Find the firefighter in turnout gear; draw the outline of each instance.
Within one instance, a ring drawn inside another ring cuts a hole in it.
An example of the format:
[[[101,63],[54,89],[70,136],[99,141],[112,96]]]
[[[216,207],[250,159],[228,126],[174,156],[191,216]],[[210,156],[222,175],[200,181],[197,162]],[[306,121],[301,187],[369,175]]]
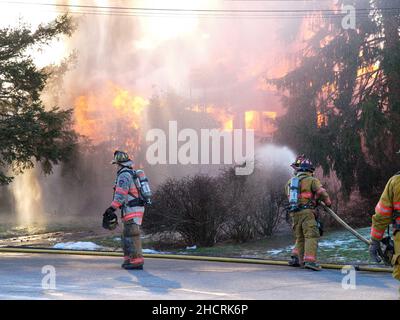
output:
[[[112,163],[118,166],[117,176],[114,188],[114,193],[113,200],[110,207],[105,211],[104,218],[107,222],[108,215],[112,219],[112,215],[117,209],[121,209],[121,218],[123,225],[122,243],[124,254],[124,260],[122,267],[126,269],[143,269],[144,259],[142,253],[141,233],[140,228],[144,214],[145,204],[150,202],[149,193],[150,192],[147,181],[142,170],[133,170],[133,163],[126,152],[120,151],[115,151]],[[148,193],[144,197],[142,191],[144,185],[140,184],[143,179],[147,183]],[[103,223],[103,225],[108,223]]]
[[[318,271],[322,268],[316,262],[318,239],[320,235],[317,222],[315,209],[318,201],[324,201],[327,206],[331,206],[331,201],[327,192],[322,186],[320,181],[312,175],[315,169],[310,161],[303,157],[297,165],[295,176],[289,180],[286,186],[286,195],[288,196],[290,205],[289,211],[292,218],[293,225],[292,225],[296,240],[295,248],[292,253],[292,260],[288,263],[293,266],[300,266],[304,265],[304,267],[313,270]]]
[[[298,256],[297,247],[297,242],[296,242],[292,251],[291,259],[288,264],[293,267],[300,267],[300,261]],[[298,170],[302,161],[306,159],[304,154],[301,154],[297,156],[294,162],[290,165],[291,167],[294,171],[294,175],[298,174]],[[289,222],[289,218],[287,221]]]
[[[369,250],[372,258],[377,262],[381,262],[381,240],[383,239],[386,228],[391,224],[393,225],[394,247],[394,253],[390,263],[394,266],[393,273],[393,277],[400,281],[400,205],[400,171],[397,174],[390,178],[385,188],[375,209],[375,213],[372,217],[371,238],[371,244]]]

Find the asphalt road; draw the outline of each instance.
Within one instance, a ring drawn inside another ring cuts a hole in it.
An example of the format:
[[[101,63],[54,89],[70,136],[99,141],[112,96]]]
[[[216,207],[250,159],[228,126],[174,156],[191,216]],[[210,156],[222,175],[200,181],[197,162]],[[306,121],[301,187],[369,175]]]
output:
[[[392,278],[390,274],[380,273],[356,272],[355,289],[341,287],[344,275],[338,270],[325,270],[317,272],[289,267],[230,263],[172,260],[151,258],[145,260],[145,269],[141,271],[128,271],[120,268],[121,259],[112,257],[76,256],[68,255],[0,253],[0,299],[201,299],[383,299],[388,300],[399,299],[398,287],[400,283]],[[50,281],[47,273],[42,275],[42,270],[45,265],[44,271],[55,269],[55,284]],[[50,288],[53,283],[56,289]]]

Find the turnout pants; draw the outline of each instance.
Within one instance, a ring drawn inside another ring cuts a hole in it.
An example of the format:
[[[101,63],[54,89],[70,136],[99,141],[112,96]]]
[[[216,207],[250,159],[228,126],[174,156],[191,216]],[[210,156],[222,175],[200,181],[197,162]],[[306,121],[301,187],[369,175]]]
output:
[[[140,226],[134,223],[133,219],[124,222],[123,232],[122,237],[122,242],[124,254],[124,258],[125,262],[129,262],[131,264],[139,266],[143,265],[144,261],[142,253],[142,245],[140,236],[141,234],[140,230]]]
[[[319,235],[317,224],[313,210],[308,209],[297,212],[292,213],[293,223],[293,229],[296,240],[295,247],[292,253],[293,255],[298,256],[300,262],[315,262],[316,260]]]

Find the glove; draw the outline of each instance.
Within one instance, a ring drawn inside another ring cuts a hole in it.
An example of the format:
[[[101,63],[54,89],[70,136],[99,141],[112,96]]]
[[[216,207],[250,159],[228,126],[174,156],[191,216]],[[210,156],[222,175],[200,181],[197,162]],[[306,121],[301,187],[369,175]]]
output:
[[[328,208],[331,208],[332,207],[332,203],[330,201],[329,203],[325,203]]]
[[[103,228],[107,229],[108,230],[114,230],[118,224],[118,218],[116,214],[115,213],[116,209],[112,207],[109,207],[105,212],[103,215],[103,219],[102,224]]]
[[[379,241],[372,239],[371,238],[371,243],[369,248],[369,252],[371,257],[373,261],[380,263],[382,261],[381,256],[381,248],[380,241]]]

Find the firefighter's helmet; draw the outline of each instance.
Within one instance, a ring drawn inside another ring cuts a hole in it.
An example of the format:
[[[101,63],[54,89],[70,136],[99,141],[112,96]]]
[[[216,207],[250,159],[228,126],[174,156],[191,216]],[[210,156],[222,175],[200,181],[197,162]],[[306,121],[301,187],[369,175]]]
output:
[[[114,157],[111,163],[114,164],[121,164],[126,162],[131,161],[129,156],[126,152],[117,150],[114,153]]]
[[[306,159],[304,154],[301,154],[297,156],[295,161],[291,164],[291,167],[295,170],[297,170],[299,167],[302,161]]]
[[[299,165],[298,170],[298,171],[303,172],[314,172],[315,170],[315,168],[311,161],[308,159],[303,159]]]

